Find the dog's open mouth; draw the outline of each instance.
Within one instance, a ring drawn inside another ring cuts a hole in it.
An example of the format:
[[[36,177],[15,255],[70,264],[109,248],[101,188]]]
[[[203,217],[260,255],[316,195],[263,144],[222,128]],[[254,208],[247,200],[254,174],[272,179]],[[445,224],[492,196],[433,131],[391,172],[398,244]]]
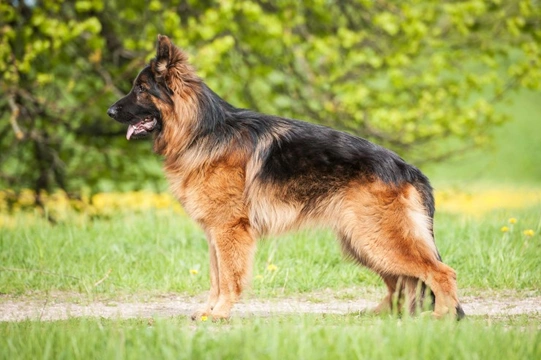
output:
[[[153,131],[154,131],[158,124],[158,120],[155,118],[146,118],[141,121],[134,124],[130,124],[127,131],[126,137],[128,140],[133,139],[142,138],[147,136]]]

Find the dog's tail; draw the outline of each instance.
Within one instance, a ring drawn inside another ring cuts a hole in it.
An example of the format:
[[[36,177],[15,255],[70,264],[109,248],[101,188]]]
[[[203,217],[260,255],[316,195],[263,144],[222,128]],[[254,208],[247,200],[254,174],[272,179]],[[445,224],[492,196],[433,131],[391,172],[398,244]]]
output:
[[[419,193],[422,199],[425,210],[430,220],[430,230],[434,244],[438,261],[442,261],[441,255],[437,249],[435,242],[435,238],[433,229],[433,225],[435,210],[435,202],[433,194],[433,189],[427,177],[419,171],[417,175],[417,180],[413,182],[413,185]],[[417,312],[421,309],[428,310],[433,310],[435,305],[435,296],[428,286],[423,282],[421,283],[419,288],[411,289],[407,289],[407,282],[404,282],[405,289],[403,289],[411,298],[409,302],[409,310],[412,314]],[[459,320],[465,317],[465,313],[459,303],[456,308],[456,317]]]
[[[443,261],[435,243],[435,238],[433,228],[435,209],[435,201],[433,193],[433,189],[427,177],[419,171],[417,175],[417,180],[413,184],[420,195],[426,212],[430,220],[430,231],[436,254],[438,261]],[[410,303],[409,309],[411,314],[420,310],[421,309],[433,310],[435,305],[435,296],[428,286],[422,281],[419,291],[415,291],[413,294],[410,292],[413,296]]]
[[[428,178],[421,173],[419,179],[413,183],[413,185],[420,195],[425,209],[426,213],[430,220],[430,231],[432,239],[436,252],[437,259],[442,262],[441,256],[436,246],[435,242],[435,238],[433,229],[433,225],[435,212],[435,202],[433,194],[433,189],[429,182]]]

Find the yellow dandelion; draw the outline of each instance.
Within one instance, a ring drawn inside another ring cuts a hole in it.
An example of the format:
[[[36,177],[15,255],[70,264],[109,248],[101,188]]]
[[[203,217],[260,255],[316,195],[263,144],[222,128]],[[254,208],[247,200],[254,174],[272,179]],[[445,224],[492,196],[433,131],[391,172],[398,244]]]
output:
[[[208,317],[204,315],[202,316],[201,317],[201,321],[204,322],[208,320]]]
[[[500,229],[502,233],[503,231],[504,233],[509,231],[510,230],[509,227],[505,226],[504,226]]]
[[[531,237],[535,234],[534,230],[530,229],[526,229],[528,230],[524,230],[523,233],[526,236]]]
[[[267,266],[267,270],[271,272],[273,272],[277,270],[279,268],[274,264],[270,264]]]
[[[195,275],[198,274],[198,270],[196,269],[190,269],[189,271],[191,275]]]
[[[517,223],[517,219],[513,217],[512,218],[508,218],[510,219],[508,220],[510,224],[515,224]]]

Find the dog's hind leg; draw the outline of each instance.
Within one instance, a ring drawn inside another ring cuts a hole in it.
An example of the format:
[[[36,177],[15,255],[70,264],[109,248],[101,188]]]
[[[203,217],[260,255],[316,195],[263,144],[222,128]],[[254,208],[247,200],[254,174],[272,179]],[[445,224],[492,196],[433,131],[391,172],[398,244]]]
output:
[[[434,300],[432,295],[426,285],[416,278],[404,276],[382,275],[381,276],[388,289],[388,293],[378,305],[368,312],[377,314],[390,313],[402,314],[405,310],[414,315],[421,311],[434,307]],[[431,296],[430,300],[427,296]]]
[[[434,310],[435,298],[429,287],[427,285],[417,278],[411,277],[405,277],[404,282],[404,287],[403,289],[405,309],[407,309],[411,315],[415,315],[421,312],[430,310]]]
[[[378,273],[387,287],[387,293],[383,299],[374,308],[362,311],[363,313],[372,314],[396,313],[397,314],[401,313],[404,300],[404,276],[400,276],[384,273]],[[366,262],[367,257],[362,255],[358,248],[358,244],[352,242],[349,236],[342,234],[340,236],[342,249],[346,257],[350,258],[362,265],[368,265]]]
[[[440,261],[432,238],[430,220],[426,214],[419,199],[419,195],[412,186],[394,188],[383,185],[378,188],[374,188],[368,193],[353,193],[345,200],[341,233],[348,235],[342,237],[343,246],[363,264],[383,276],[392,276],[408,278],[405,284],[406,293],[416,293],[418,279],[430,287],[435,297],[434,316],[438,318],[447,314],[462,317],[457,295],[455,271]]]
[[[388,291],[387,295],[383,299],[376,307],[368,312],[376,314],[391,313],[394,311],[398,311],[398,304],[400,293],[398,289],[399,283],[399,277],[391,275],[381,275],[382,278],[387,287]]]
[[[256,246],[255,237],[251,234],[249,222],[245,219],[241,219],[226,226],[209,230],[213,239],[215,251],[218,277],[217,281],[218,289],[218,296],[210,314],[214,320],[224,318],[228,318],[233,305],[238,301],[243,290],[251,275],[253,259]]]

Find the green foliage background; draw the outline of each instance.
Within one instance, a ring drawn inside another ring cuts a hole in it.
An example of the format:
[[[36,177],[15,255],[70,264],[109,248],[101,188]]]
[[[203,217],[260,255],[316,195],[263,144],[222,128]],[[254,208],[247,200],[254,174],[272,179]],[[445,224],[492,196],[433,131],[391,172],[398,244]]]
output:
[[[192,62],[211,88],[235,105],[315,122],[347,130],[389,147],[416,164],[439,160],[487,143],[491,128],[506,120],[494,107],[516,89],[539,89],[541,82],[541,4],[536,0],[470,0],[342,1],[244,0],[200,1],[80,0],[70,1],[48,0],[15,0],[0,2],[0,187],[53,190],[57,186],[75,194],[85,188],[91,191],[146,187],[163,188],[158,158],[151,153],[149,142],[127,142],[123,136],[125,129],[104,115],[109,105],[128,91],[139,69],[152,57],[157,33],[166,34],[191,54]]]

